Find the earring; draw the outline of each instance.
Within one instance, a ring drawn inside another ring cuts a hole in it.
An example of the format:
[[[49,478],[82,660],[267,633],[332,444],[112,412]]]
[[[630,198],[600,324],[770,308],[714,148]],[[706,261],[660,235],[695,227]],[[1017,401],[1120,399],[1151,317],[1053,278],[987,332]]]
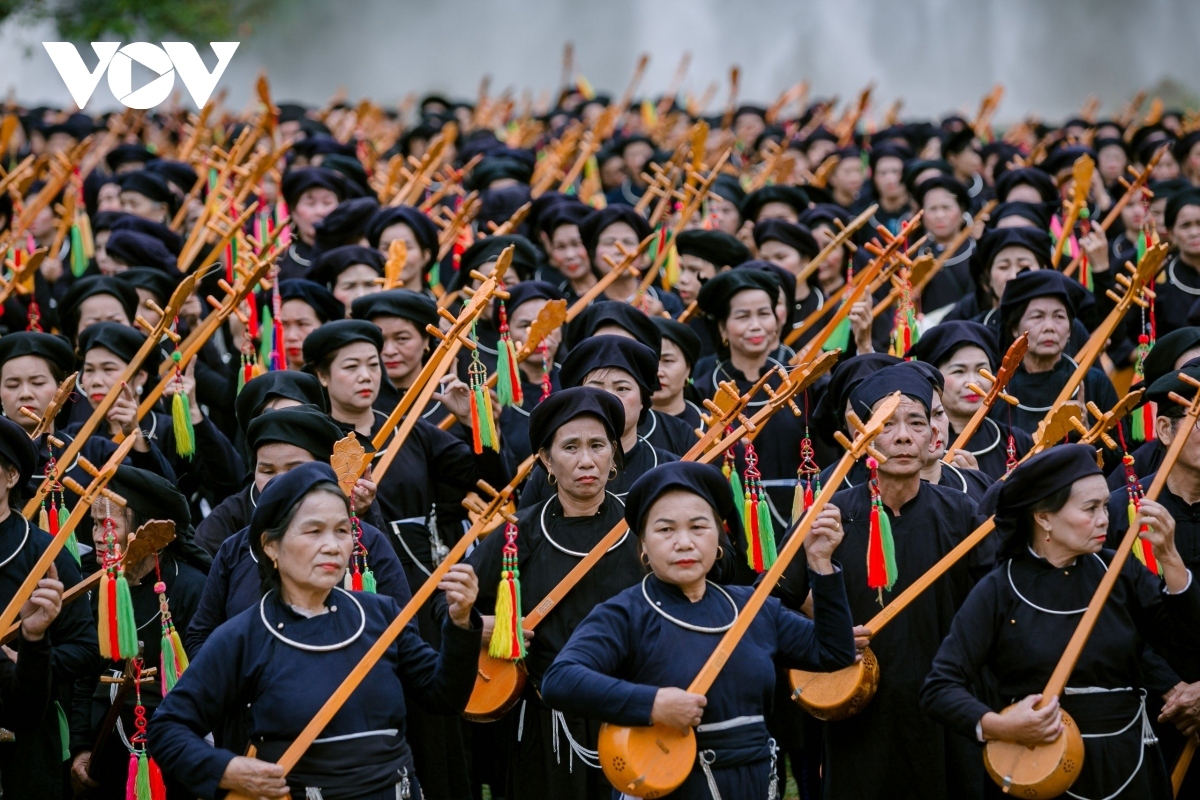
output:
[[[649,562],[648,555],[643,551],[640,556],[640,560],[644,567],[649,567]]]
[[[551,473],[547,473],[547,483],[551,486],[555,486],[557,483],[557,479],[555,475]]]
[[[278,571],[278,564],[277,559],[273,558],[271,559],[273,568],[277,571]]]
[[[717,561],[723,560],[724,554],[723,547],[718,546],[717,556],[716,557]]]
[[[614,464],[610,469],[608,477],[609,481],[615,480],[618,475],[618,470]]]
[[[727,348],[729,344],[729,340],[725,337],[723,336],[721,340],[723,346]]]

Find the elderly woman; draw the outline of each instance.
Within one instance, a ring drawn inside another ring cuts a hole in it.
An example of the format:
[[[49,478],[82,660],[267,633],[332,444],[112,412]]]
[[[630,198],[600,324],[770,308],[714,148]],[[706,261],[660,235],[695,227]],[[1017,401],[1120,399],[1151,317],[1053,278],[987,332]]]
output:
[[[1070,342],[1072,327],[1079,315],[1087,293],[1077,282],[1056,271],[1047,269],[1019,274],[1007,282],[1000,306],[1000,352],[1006,352],[1013,340],[1023,332],[1029,335],[1028,351],[1005,390],[1020,401],[1010,411],[1002,410],[996,413],[1011,414],[1011,424],[1032,434],[1077,367],[1076,362],[1065,352]],[[1092,366],[1072,397],[1082,405],[1091,400],[1101,409],[1111,409],[1118,400],[1115,389],[1103,370]]]
[[[697,729],[698,749],[716,756],[700,762],[684,784],[668,798],[773,798],[775,749],[763,720],[772,707],[776,664],[812,670],[834,670],[853,663],[855,656],[851,621],[840,570],[829,559],[843,535],[837,510],[825,509],[805,542],[814,610],[813,621],[783,607],[777,599],[769,598],[706,696],[685,691],[754,591],[750,586],[721,586],[707,578],[723,548],[731,547],[723,528],[737,541],[741,527],[728,482],[715,466],[679,461],[659,467],[639,479],[628,496],[625,516],[649,572],[640,582],[595,608],[579,625],[547,671],[541,686],[544,699],[552,707],[622,725],[664,724]]]
[[[56,707],[44,701],[45,693],[66,705],[73,682],[100,669],[96,629],[86,605],[79,603],[63,608],[49,627],[39,626],[48,644],[45,655],[31,654],[38,662],[48,657],[50,666],[43,671],[35,693],[28,697],[30,717],[20,720],[17,741],[0,748],[0,786],[7,797],[62,798],[64,779],[63,753],[68,743],[62,739]],[[33,472],[37,453],[26,432],[12,420],[0,418],[0,604],[8,605],[50,542],[49,534],[31,525],[20,513],[23,491]],[[81,579],[79,567],[65,550],[57,556],[47,580],[57,584],[56,593],[76,585]],[[7,691],[13,673],[0,670],[0,697],[5,700],[6,719],[14,708]],[[18,647],[23,661],[26,649],[23,643]],[[51,596],[39,591],[39,598],[49,601]],[[21,673],[19,682],[29,677]]]
[[[143,646],[142,657],[146,665],[161,668],[162,616],[160,597],[167,598],[171,623],[183,638],[198,606],[211,558],[194,544],[187,501],[169,481],[153,473],[121,465],[108,486],[128,502],[124,509],[111,504],[103,497],[92,506],[92,542],[97,553],[103,553],[111,542],[123,553],[131,535],[149,520],[166,520],[175,523],[175,538],[157,555],[152,554],[135,564],[126,564],[124,574],[129,584],[134,617]],[[101,671],[76,682],[70,715],[73,786],[90,797],[124,800],[130,750],[110,740],[96,762],[92,763],[92,749],[104,726],[105,717],[112,706],[115,686],[100,681]],[[135,696],[127,696],[117,725],[126,738],[134,731]],[[140,702],[152,713],[162,695],[161,683],[144,689]],[[125,672],[124,660],[105,663],[103,674],[120,679]],[[169,798],[187,797],[181,786],[173,784],[168,790]]]
[[[639,422],[650,415],[651,397],[658,384],[657,374],[658,364],[653,349],[625,336],[599,335],[587,339],[574,348],[564,362],[559,377],[564,388],[591,387],[607,391],[621,402],[623,412],[618,436],[622,447],[622,457],[608,480],[610,492],[622,499],[636,479],[659,464],[677,460],[678,456],[652,445],[639,432]],[[523,509],[539,505],[554,495],[556,489],[543,459],[533,468],[521,497],[519,507]]]
[[[155,714],[150,729],[150,751],[166,775],[181,783],[192,793],[209,799],[225,789],[266,797],[294,796],[378,800],[421,796],[412,775],[402,767],[406,721],[405,686],[415,690],[431,706],[447,713],[462,711],[473,687],[481,629],[472,611],[478,585],[472,568],[454,565],[441,582],[448,609],[440,653],[429,647],[410,626],[404,630],[287,777],[275,762],[401,611],[389,596],[340,589],[355,546],[347,500],[328,464],[305,464],[272,481],[264,491],[250,525],[249,538],[262,580],[262,599],[215,632]],[[206,743],[204,735],[243,715],[258,757],[247,757]]]
[[[920,696],[923,710],[958,733],[980,741],[1001,740],[1031,745],[1051,742],[1063,733],[1062,709],[1067,710],[1084,736],[1086,756],[1071,792],[1076,797],[1170,798],[1170,786],[1158,747],[1146,741],[1145,686],[1140,655],[1147,643],[1168,657],[1182,647],[1194,653],[1200,624],[1200,591],[1174,545],[1175,521],[1160,503],[1142,500],[1136,520],[1163,571],[1160,579],[1132,557],[1127,560],[1070,677],[1064,696],[1051,698],[1039,709],[1043,690],[1111,563],[1114,553],[1103,548],[1108,527],[1108,490],[1091,446],[1067,444],[1054,447],[1019,466],[999,488],[994,508],[1003,562],[969,593],[938,651]],[[996,684],[998,703],[986,703],[971,692],[985,671]],[[996,785],[987,786],[991,797],[1005,797]],[[1012,703],[1014,707],[1005,714],[996,713]]]
[[[520,570],[522,614],[528,614],[622,518],[625,504],[610,489],[624,459],[625,408],[614,394],[593,386],[581,386],[555,393],[530,413],[530,448],[538,455],[543,484],[552,487],[552,495],[518,512],[516,545]],[[545,703],[538,692],[543,674],[581,620],[597,605],[636,583],[643,576],[633,537],[624,536],[549,614],[530,642],[525,664],[530,678],[522,701],[505,720],[509,744],[506,796],[512,800],[552,797],[592,798],[609,797],[609,788],[594,760],[599,725],[574,714],[566,715]],[[505,536],[499,531],[485,539],[468,559],[484,580],[478,608],[487,615],[495,606],[495,589],[502,565]],[[494,619],[485,615],[485,639],[490,639]]]

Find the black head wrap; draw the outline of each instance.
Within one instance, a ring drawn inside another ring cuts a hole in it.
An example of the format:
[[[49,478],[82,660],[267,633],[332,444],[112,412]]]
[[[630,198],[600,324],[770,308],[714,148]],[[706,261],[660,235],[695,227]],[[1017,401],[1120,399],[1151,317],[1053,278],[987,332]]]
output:
[[[587,308],[567,326],[564,340],[567,347],[572,348],[596,334],[597,330],[605,326],[614,325],[629,333],[637,341],[649,347],[657,354],[661,351],[661,334],[645,313],[629,304],[618,302],[606,301],[595,303]]]
[[[378,248],[382,234],[389,227],[399,224],[404,224],[409,228],[421,249],[430,251],[432,259],[438,251],[438,228],[426,214],[416,207],[403,205],[382,208],[373,215],[366,228],[366,238],[371,246]]]
[[[267,372],[254,378],[244,385],[235,402],[235,412],[239,426],[244,434],[251,422],[262,414],[267,403],[277,398],[285,398],[293,400],[303,405],[313,405],[323,412],[328,409],[323,389],[318,379],[310,374],[293,370],[278,370]]]
[[[610,438],[620,451],[620,441],[625,425],[624,407],[619,399],[606,391],[592,387],[578,386],[571,388],[565,388],[553,394],[534,408],[529,417],[529,442],[532,452],[536,453],[544,447],[549,447],[557,430],[571,420],[586,415],[596,417],[604,426]]]
[[[650,408],[652,394],[660,388],[658,377],[658,356],[651,348],[634,340],[618,336],[602,335],[588,338],[572,349],[563,362],[560,372],[560,381],[563,388],[580,387],[589,374],[599,369],[617,369],[629,374],[639,386],[642,402],[642,411],[639,423],[644,419]]]
[[[999,358],[996,348],[996,334],[991,328],[978,322],[955,320],[943,322],[922,334],[917,343],[913,345],[905,355],[909,358],[914,358],[939,368],[960,349],[970,346],[977,347],[985,353],[989,363],[989,369],[994,370],[998,368]]]
[[[370,268],[381,277],[384,273],[385,258],[378,250],[354,244],[348,244],[322,252],[306,275],[307,279],[322,285],[332,292],[340,275],[353,266],[364,265]]]
[[[723,526],[732,541],[741,541],[742,526],[729,482],[717,466],[695,462],[679,461],[661,465],[644,474],[635,481],[625,499],[625,518],[630,529],[640,538],[644,535],[646,518],[656,501],[665,494],[672,491],[684,491],[700,497],[714,510],[719,531]]]
[[[380,317],[392,317],[406,319],[414,323],[422,334],[426,335],[426,325],[438,326],[439,318],[436,301],[424,294],[402,289],[395,289],[387,291],[369,294],[354,300],[351,307],[352,319],[372,321]]]
[[[86,300],[95,296],[107,294],[117,299],[125,311],[131,325],[137,314],[139,299],[132,285],[118,281],[113,276],[89,276],[78,280],[64,295],[59,305],[60,325],[63,333],[73,340],[77,338],[80,306]]]
[[[87,327],[79,336],[78,353],[81,360],[91,350],[98,347],[107,350],[123,362],[127,364],[131,362],[146,340],[146,336],[137,329],[117,323],[101,322]],[[156,375],[162,352],[157,348],[152,348],[141,364],[140,369],[151,375]]]

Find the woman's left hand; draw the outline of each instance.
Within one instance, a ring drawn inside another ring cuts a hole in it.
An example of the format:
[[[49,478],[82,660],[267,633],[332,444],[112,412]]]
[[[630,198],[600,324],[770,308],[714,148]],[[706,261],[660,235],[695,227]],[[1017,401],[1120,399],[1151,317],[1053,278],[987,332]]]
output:
[[[816,519],[805,541],[804,545],[810,569],[819,574],[828,574],[834,571],[831,561],[832,555],[842,541],[843,531],[839,509],[831,505],[826,505]]]
[[[456,564],[445,574],[438,586],[446,598],[450,617],[459,628],[470,629],[470,614],[478,593],[478,580],[472,566],[464,564]]]

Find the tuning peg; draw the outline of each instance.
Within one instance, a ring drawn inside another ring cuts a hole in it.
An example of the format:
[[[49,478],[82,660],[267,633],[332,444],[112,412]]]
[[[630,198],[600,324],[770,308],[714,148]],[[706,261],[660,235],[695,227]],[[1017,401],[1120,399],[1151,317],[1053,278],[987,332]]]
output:
[[[967,384],[967,388],[973,392],[980,395],[985,395],[988,393],[985,391],[975,383],[972,382]]]
[[[488,495],[495,499],[501,493],[484,480],[481,479],[476,481],[476,486]]]
[[[19,408],[19,412],[28,418],[35,421],[40,425],[42,418],[27,407],[23,406]]]
[[[839,430],[834,430],[833,436],[839,445],[848,451],[853,450],[853,444],[843,432]]]
[[[1102,431],[1099,435],[1100,440],[1103,442],[1108,449],[1116,451],[1118,449],[1117,444],[1107,433]]]
[[[518,525],[518,519],[516,515],[509,513],[504,515],[505,520],[510,523],[514,525]]]
[[[62,448],[66,446],[64,442],[52,435],[47,435],[47,441],[55,447]]]
[[[1089,429],[1080,421],[1078,417],[1068,417],[1068,424],[1082,435],[1085,436],[1089,433]]]
[[[82,456],[78,456],[77,462],[82,469],[88,474],[94,478],[99,476],[99,469],[86,458]]]
[[[156,326],[151,324],[143,317],[140,315],[136,315],[134,322],[136,326],[142,328],[148,336],[154,332]]]
[[[864,424],[855,412],[849,410],[846,414],[846,418],[852,427],[861,432],[865,432],[866,429]]]
[[[487,508],[477,498],[472,495],[469,495],[462,500],[462,505],[469,511],[479,515],[485,514],[487,512]]]
[[[1094,401],[1088,400],[1085,406],[1090,414],[1097,420],[1101,420],[1105,418],[1105,413],[1096,405]]]
[[[872,444],[868,443],[864,448],[867,454],[875,459],[880,464],[886,463],[887,457],[878,451]]]
[[[998,397],[1014,407],[1019,404],[1019,399],[1006,392],[999,392]]]
[[[758,429],[754,422],[743,414],[739,414],[736,416],[748,433],[757,433]]]

